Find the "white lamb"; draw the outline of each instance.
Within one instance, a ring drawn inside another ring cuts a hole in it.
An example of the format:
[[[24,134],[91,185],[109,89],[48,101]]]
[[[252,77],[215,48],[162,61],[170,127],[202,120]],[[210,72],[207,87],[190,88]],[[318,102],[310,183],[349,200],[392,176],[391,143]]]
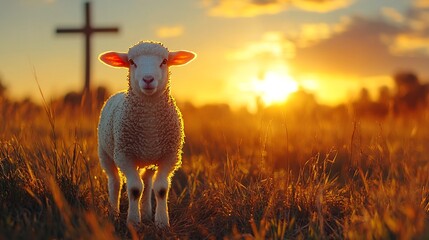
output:
[[[99,58],[103,63],[115,67],[129,68],[129,86],[127,90],[111,96],[106,102],[101,112],[98,128],[98,150],[101,165],[108,177],[109,201],[115,213],[119,214],[119,200],[122,183],[118,168],[126,176],[129,204],[127,222],[136,224],[141,222],[141,213],[145,219],[152,219],[151,193],[153,188],[156,200],[155,223],[161,227],[169,226],[169,221],[167,201],[171,178],[174,172],[181,164],[181,156],[184,139],[183,122],[181,114],[170,92],[169,66],[185,64],[195,58],[195,54],[188,51],[180,51],[170,52],[161,43],[142,41],[129,48],[128,53],[108,52],[101,54]],[[142,197],[142,209],[140,214],[140,203]]]

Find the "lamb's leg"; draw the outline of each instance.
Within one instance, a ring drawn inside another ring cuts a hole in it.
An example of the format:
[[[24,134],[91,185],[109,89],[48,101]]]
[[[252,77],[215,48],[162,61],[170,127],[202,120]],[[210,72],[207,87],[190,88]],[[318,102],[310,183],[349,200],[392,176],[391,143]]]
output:
[[[142,177],[144,184],[144,189],[142,199],[142,215],[143,219],[150,220],[152,219],[152,190],[153,176],[155,171],[152,169],[145,169],[144,173],[143,173]]]
[[[117,161],[121,163],[120,169],[124,174],[126,178],[127,182],[127,192],[129,201],[129,205],[127,219],[127,223],[131,223],[136,224],[140,223],[141,219],[140,210],[140,202],[142,194],[143,188],[144,187],[137,168],[132,160],[133,159],[128,159],[124,158]]]
[[[112,211],[115,216],[115,217],[119,215],[119,205],[120,193],[122,185],[121,178],[120,178],[118,169],[115,164],[112,158],[106,154],[103,150],[99,150],[100,163],[108,178],[108,187],[109,201]]]
[[[160,227],[165,227],[169,226],[169,219],[167,202],[169,189],[170,185],[170,179],[173,171],[176,165],[166,164],[160,164],[154,178],[154,183],[153,189],[155,194],[156,200],[155,219],[155,223]]]

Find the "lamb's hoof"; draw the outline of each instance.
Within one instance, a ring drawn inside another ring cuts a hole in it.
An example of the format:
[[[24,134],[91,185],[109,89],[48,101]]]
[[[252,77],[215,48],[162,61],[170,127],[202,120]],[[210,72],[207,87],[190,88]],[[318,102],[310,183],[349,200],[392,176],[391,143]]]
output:
[[[155,223],[157,227],[162,229],[165,228],[169,228],[170,226],[170,225],[168,221],[167,222],[163,221],[156,221]]]
[[[138,236],[138,232],[140,231],[142,226],[138,223],[132,222],[128,222],[127,220],[127,226],[128,230],[131,235],[131,239],[139,239]]]
[[[127,226],[129,229],[133,229],[136,230],[140,228],[140,226],[141,222],[137,222],[129,220],[127,220]]]
[[[130,225],[139,226],[141,222],[139,218],[140,217],[133,217],[135,218],[131,217],[128,217],[127,220],[127,225]]]
[[[142,220],[143,222],[147,222],[152,221],[152,215],[151,214],[147,214],[143,213],[142,216]]]
[[[120,213],[118,211],[111,209],[109,209],[108,214],[109,219],[113,221],[116,221],[120,219]]]

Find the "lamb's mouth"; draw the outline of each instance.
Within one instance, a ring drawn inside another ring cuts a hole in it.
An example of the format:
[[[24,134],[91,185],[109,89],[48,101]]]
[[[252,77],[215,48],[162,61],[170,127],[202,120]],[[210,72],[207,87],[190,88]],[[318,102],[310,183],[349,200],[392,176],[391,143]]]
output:
[[[152,95],[154,92],[155,94],[156,88],[147,86],[148,87],[144,87],[142,90],[143,93],[147,95]]]

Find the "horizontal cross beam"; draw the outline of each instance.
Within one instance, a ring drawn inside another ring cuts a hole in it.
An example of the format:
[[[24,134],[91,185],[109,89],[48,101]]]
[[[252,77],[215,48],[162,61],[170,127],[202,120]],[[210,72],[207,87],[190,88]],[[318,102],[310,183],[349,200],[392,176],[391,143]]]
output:
[[[84,89],[83,91],[88,93],[90,89],[90,69],[91,55],[90,57],[91,51],[91,37],[93,33],[116,33],[120,30],[116,27],[110,27],[96,28],[91,25],[91,7],[89,2],[85,2],[85,23],[83,27],[79,28],[60,28],[56,29],[56,34],[65,34],[80,33],[84,34],[85,38],[85,78]]]

